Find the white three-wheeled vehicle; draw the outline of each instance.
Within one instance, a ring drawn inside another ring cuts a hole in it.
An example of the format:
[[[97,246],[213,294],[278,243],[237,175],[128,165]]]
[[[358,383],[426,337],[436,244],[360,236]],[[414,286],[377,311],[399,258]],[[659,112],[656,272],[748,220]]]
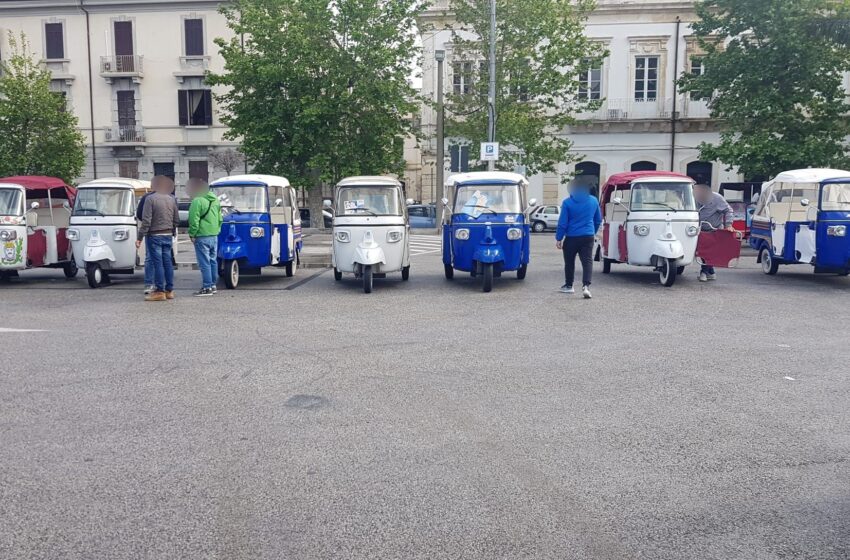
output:
[[[136,195],[150,190],[150,182],[126,178],[109,178],[96,180],[79,186],[70,221],[70,227],[67,233],[78,267],[85,270],[89,287],[96,288],[108,283],[112,274],[133,274],[136,267],[144,263],[144,252],[136,249],[137,223],[135,216],[137,202]]]
[[[336,210],[333,225],[333,263],[335,280],[340,281],[343,273],[349,273],[362,280],[365,293],[371,293],[374,277],[383,278],[389,273],[400,272],[404,281],[408,280],[410,268],[409,225],[402,185],[398,180],[389,177],[373,176],[344,178],[335,188],[334,201]]]

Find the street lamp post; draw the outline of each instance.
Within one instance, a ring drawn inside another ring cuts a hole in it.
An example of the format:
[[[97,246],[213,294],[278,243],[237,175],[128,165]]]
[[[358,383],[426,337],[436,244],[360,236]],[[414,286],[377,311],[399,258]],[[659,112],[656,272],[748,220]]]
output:
[[[437,62],[437,101],[436,160],[435,164],[436,178],[435,192],[436,216],[441,216],[441,201],[443,197],[444,179],[444,158],[445,160],[444,148],[445,141],[444,134],[444,105],[443,82],[443,64],[445,60],[445,50],[435,50],[435,58]],[[441,230],[441,221],[438,217],[436,224],[438,232]]]
[[[488,114],[489,118],[488,127],[488,141],[492,143],[496,141],[496,0],[490,0],[490,25],[489,48],[489,77]],[[491,172],[495,170],[495,161],[491,159],[488,163],[488,168]]]

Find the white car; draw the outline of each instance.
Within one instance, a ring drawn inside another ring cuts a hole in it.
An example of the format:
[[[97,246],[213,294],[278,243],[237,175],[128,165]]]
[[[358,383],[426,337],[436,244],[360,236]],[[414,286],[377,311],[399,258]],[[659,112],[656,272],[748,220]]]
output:
[[[533,232],[540,233],[548,229],[556,229],[560,214],[560,208],[556,205],[544,205],[536,208],[529,214],[529,220]]]

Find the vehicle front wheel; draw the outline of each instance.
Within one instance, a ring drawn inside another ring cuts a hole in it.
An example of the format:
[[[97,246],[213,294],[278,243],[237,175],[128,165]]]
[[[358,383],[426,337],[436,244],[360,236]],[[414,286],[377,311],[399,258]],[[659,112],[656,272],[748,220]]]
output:
[[[237,260],[225,260],[223,264],[223,273],[222,275],[227,289],[234,289],[238,286],[240,273],[240,268]]]
[[[334,276],[334,280],[338,282],[341,281],[342,277],[342,273],[334,267],[333,272]]]
[[[526,264],[520,267],[517,271],[517,277],[520,281],[526,278],[528,265]]]
[[[101,267],[99,263],[91,263],[86,263],[86,276],[89,286],[94,289],[100,287],[104,280],[104,275]]]
[[[661,283],[666,287],[670,287],[674,285],[677,274],[677,268],[673,259],[662,259],[659,270],[659,278]]]
[[[610,259],[604,258],[603,259],[603,268],[602,272],[605,274],[610,274],[612,261]]]
[[[453,267],[449,264],[444,264],[444,270],[446,279],[449,280],[453,279],[454,275],[454,271]]]
[[[76,277],[78,273],[78,268],[76,263],[73,259],[68,263],[63,266],[63,271],[66,278],[70,279]]]
[[[365,293],[368,294],[372,293],[373,287],[373,271],[371,265],[368,265],[363,268],[363,275],[362,273],[363,281],[363,288]]]
[[[681,266],[677,267],[677,275],[681,275],[680,276],[685,272],[686,267],[684,266]]]
[[[403,281],[408,281],[410,276],[410,266],[406,266],[408,267],[403,267],[401,272]]]
[[[535,221],[532,226],[532,230],[536,233],[541,233],[545,231],[546,227],[545,222]]]
[[[762,265],[763,272],[768,275],[775,275],[778,271],[779,264],[774,257],[771,249],[766,245],[761,248],[759,257]]]
[[[484,265],[483,276],[483,291],[486,293],[492,292],[494,272],[493,263]]]

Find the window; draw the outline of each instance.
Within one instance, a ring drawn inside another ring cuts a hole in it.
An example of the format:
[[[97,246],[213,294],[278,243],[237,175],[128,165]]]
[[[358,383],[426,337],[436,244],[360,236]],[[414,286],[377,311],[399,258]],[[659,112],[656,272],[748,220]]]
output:
[[[427,218],[429,217],[428,209],[424,206],[413,206],[408,208],[408,213],[410,217]]]
[[[705,68],[703,59],[699,57],[691,57],[690,62],[691,67],[690,70],[691,75],[696,77],[704,75],[705,72]],[[711,97],[710,93],[699,91],[693,91],[689,93],[690,99],[697,101],[706,101]]]
[[[693,189],[691,183],[663,183],[638,183],[633,186],[631,198],[631,211],[657,211],[666,209],[692,211],[697,209],[693,194]]]
[[[207,182],[209,177],[208,168],[208,164],[206,160],[196,160],[194,161],[189,161],[189,177],[192,178],[202,179],[203,181]]]
[[[184,19],[185,48],[185,56],[204,56],[203,19]]]
[[[474,79],[473,72],[473,62],[457,62],[453,64],[453,92],[457,95],[463,95],[472,93],[473,89],[473,83]]]
[[[119,176],[126,178],[139,179],[138,160],[126,160],[124,161],[119,161]]]
[[[544,212],[546,214],[559,214],[559,209],[555,206],[549,206],[545,207]]]
[[[458,186],[454,204],[454,213],[462,213],[477,218],[483,214],[504,213],[522,213],[519,185],[476,185],[472,186]]]
[[[124,128],[135,127],[136,123],[135,104],[134,91],[131,90],[117,91],[117,105],[118,123],[119,127]]]
[[[582,70],[579,80],[579,88],[578,97],[582,100],[597,100],[601,99],[601,79],[602,71],[601,64],[594,64],[589,60],[585,62],[589,65],[586,70]]]
[[[212,126],[211,90],[205,89],[200,89],[198,90],[178,90],[178,97],[179,121],[180,126]]]
[[[134,211],[133,205],[134,199],[133,191],[126,189],[103,188],[86,188],[78,190],[73,211],[73,216],[132,216]]]
[[[639,161],[632,164],[630,170],[634,172],[635,171],[653,171],[657,170],[657,166],[654,162],[646,161]]]
[[[45,58],[49,60],[65,59],[64,48],[64,36],[62,23],[45,23]]]
[[[389,215],[400,216],[403,212],[401,202],[399,198],[399,189],[395,187],[373,186],[352,186],[338,189],[336,216],[347,215]]]
[[[167,176],[173,180],[175,176],[174,166],[174,162],[154,162],[154,176]]]
[[[656,56],[638,56],[635,61],[635,101],[656,101],[658,93],[658,76],[659,58]]]

